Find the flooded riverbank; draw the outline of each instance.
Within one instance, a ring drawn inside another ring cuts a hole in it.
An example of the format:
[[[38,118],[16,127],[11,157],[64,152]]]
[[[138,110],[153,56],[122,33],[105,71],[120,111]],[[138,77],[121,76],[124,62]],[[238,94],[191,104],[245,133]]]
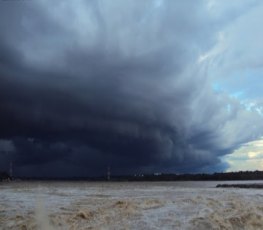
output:
[[[0,184],[0,229],[40,229],[44,230],[57,229],[176,229],[263,229],[263,190],[256,189],[216,188],[217,182],[128,182],[124,183],[114,182],[97,183],[79,182],[14,182]]]

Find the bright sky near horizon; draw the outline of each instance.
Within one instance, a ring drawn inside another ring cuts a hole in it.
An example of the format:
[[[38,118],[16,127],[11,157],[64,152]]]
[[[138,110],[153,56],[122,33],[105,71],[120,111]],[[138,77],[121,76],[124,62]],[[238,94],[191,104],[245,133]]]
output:
[[[233,6],[232,12],[236,11],[237,15],[233,21],[227,21],[226,26],[222,28],[219,34],[218,44],[208,54],[213,60],[220,59],[220,61],[216,63],[215,68],[211,67],[210,74],[215,76],[214,80],[215,91],[220,91],[225,93],[239,102],[247,111],[256,111],[262,118],[263,114],[263,74],[262,57],[263,44],[261,40],[263,37],[263,32],[261,28],[261,24],[263,20],[262,14],[263,10],[263,4],[259,1],[233,1],[230,7],[226,1],[216,1],[210,0],[211,8],[217,9],[220,5],[225,10],[229,7],[229,15]],[[262,139],[261,137],[253,141],[243,143],[228,155],[222,158],[229,164],[227,171],[252,170],[263,170],[263,148]],[[263,127],[255,121],[251,126]],[[243,13],[238,14],[239,10]]]

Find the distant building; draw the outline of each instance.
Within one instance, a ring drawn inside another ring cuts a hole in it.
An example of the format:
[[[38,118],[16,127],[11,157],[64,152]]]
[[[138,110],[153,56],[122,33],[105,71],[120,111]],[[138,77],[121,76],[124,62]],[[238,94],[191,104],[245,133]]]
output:
[[[163,174],[161,173],[158,172],[154,173],[154,176],[159,176]]]

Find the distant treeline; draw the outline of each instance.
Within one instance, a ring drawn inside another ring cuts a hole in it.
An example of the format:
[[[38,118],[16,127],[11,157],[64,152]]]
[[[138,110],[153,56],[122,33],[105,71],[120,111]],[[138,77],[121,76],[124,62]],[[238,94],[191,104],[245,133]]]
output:
[[[219,173],[207,174],[203,173],[195,174],[162,174],[160,173],[156,174],[152,174],[133,176],[127,178],[128,180],[141,181],[189,181],[191,180],[196,181],[200,180],[201,181],[216,180],[220,181],[221,180],[263,180],[263,171],[241,171],[237,172],[231,172]],[[116,178],[113,177],[112,179],[118,179],[118,177]]]
[[[263,180],[263,171],[241,171],[237,172],[231,172],[219,173],[207,174],[203,173],[195,174],[170,174],[160,173],[148,174],[126,175],[112,175],[109,181],[207,181],[211,180],[215,181],[234,180]],[[60,180],[81,181],[79,180],[88,181],[108,181],[107,176],[101,176],[99,177],[72,177],[68,178],[46,177],[20,177],[14,179],[29,180]],[[0,172],[0,181],[11,179],[8,174],[4,172]]]

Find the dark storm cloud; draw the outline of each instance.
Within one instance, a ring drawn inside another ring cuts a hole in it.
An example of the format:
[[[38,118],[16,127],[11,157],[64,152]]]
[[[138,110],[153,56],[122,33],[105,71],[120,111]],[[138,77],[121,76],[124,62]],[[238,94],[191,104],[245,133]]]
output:
[[[248,127],[251,120],[260,119],[256,114],[248,115],[229,98],[212,92],[209,79],[205,73],[205,68],[197,63],[198,57],[216,43],[215,29],[219,26],[213,24],[213,19],[208,23],[209,14],[205,2],[179,1],[156,2],[152,1],[117,1],[113,3],[92,1],[66,2],[22,1],[16,4],[6,1],[1,2],[0,19],[1,34],[0,39],[0,133],[1,167],[12,159],[15,163],[19,175],[31,175],[37,168],[39,175],[53,175],[66,176],[100,174],[104,172],[107,165],[111,165],[115,173],[125,173],[163,171],[191,171],[210,170],[214,167],[225,167],[217,158],[228,153],[243,141],[251,140],[252,134],[257,134],[257,129],[249,128],[247,135],[242,135],[235,130],[244,116],[248,116]]]

